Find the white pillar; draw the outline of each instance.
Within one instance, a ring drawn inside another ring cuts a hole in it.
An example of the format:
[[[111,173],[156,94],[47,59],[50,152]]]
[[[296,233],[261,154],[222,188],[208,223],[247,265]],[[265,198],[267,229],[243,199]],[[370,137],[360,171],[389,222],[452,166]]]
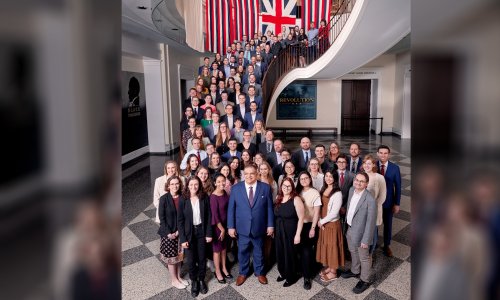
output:
[[[143,62],[144,68],[145,88],[146,102],[147,122],[149,146],[149,151],[152,153],[166,153],[165,127],[164,100],[162,89],[161,60],[156,60],[144,59]]]

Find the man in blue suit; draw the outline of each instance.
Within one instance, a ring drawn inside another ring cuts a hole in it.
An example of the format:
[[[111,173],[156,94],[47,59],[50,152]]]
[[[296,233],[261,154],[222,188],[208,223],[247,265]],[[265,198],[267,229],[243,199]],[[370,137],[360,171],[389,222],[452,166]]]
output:
[[[231,157],[235,156],[239,158],[241,158],[241,152],[237,151],[237,139],[233,137],[231,138],[230,138],[228,142],[228,146],[229,150],[223,154],[221,158],[223,162],[227,162]]]
[[[255,102],[251,102],[249,106],[250,108],[250,112],[247,112],[245,115],[244,120],[248,130],[253,130],[254,125],[257,120],[259,120],[263,121],[263,119],[262,114],[258,113],[257,108],[257,103]]]
[[[401,175],[399,166],[389,161],[390,149],[387,145],[380,145],[377,150],[377,155],[379,159],[378,166],[378,172],[384,176],[387,188],[387,193],[385,202],[383,204],[383,218],[384,230],[383,234],[384,238],[384,246],[383,251],[385,255],[390,257],[393,255],[390,246],[392,235],[392,224],[393,214],[397,214],[400,208],[401,188]]]
[[[244,170],[244,174],[245,180],[233,186],[231,191],[228,208],[228,234],[234,238],[238,238],[239,275],[236,281],[236,285],[239,286],[244,283],[249,275],[249,268],[250,252],[253,251],[253,260],[254,272],[261,284],[268,284],[264,271],[263,247],[265,235],[272,236],[274,232],[274,222],[273,203],[271,189],[268,184],[257,181],[257,166],[254,164],[248,164]]]

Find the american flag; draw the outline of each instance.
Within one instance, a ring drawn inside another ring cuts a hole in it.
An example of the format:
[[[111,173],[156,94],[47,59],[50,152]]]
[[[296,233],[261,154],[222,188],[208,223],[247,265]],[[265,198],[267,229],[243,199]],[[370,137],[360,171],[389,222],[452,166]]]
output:
[[[205,45],[205,50],[211,52],[225,54],[226,49],[230,44],[236,40],[241,40],[243,35],[247,35],[250,39],[257,30],[259,21],[258,17],[259,5],[259,0],[206,0],[205,21],[206,34]]]
[[[315,24],[315,28],[319,28],[319,24],[322,19],[325,19],[327,23],[329,23],[332,4],[332,0],[303,0],[302,17],[302,28],[304,28],[306,32],[309,30],[311,20]]]
[[[282,27],[284,25],[288,27],[294,27],[297,21],[296,17],[297,5],[297,0],[261,0],[260,6],[261,10],[260,13],[262,29],[262,34],[265,35],[266,31],[270,30],[275,34],[281,33]]]

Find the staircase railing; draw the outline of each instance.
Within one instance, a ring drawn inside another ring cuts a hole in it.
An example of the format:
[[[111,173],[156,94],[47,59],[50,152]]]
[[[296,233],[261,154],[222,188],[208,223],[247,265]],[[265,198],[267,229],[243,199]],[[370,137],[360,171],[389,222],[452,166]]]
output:
[[[275,89],[282,77],[295,68],[304,67],[312,63],[324,54],[333,44],[341,32],[349,17],[356,0],[339,0],[333,7],[333,15],[325,27],[328,28],[327,41],[323,38],[318,41],[315,46],[308,47],[305,45],[290,45],[280,51],[279,53],[271,62],[262,81],[262,94],[264,119],[266,119],[269,106],[270,100],[275,91]]]

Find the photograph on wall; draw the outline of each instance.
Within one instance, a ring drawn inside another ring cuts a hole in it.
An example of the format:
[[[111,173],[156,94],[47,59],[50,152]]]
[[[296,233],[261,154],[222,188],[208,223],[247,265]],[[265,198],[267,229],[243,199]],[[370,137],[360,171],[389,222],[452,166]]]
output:
[[[144,74],[133,72],[125,72],[124,70],[122,78],[122,155],[124,155],[144,147],[148,145],[147,119],[146,112],[146,101],[144,87]]]
[[[288,85],[280,94],[277,99],[277,120],[315,120],[317,115],[317,81],[311,80],[296,80]]]

